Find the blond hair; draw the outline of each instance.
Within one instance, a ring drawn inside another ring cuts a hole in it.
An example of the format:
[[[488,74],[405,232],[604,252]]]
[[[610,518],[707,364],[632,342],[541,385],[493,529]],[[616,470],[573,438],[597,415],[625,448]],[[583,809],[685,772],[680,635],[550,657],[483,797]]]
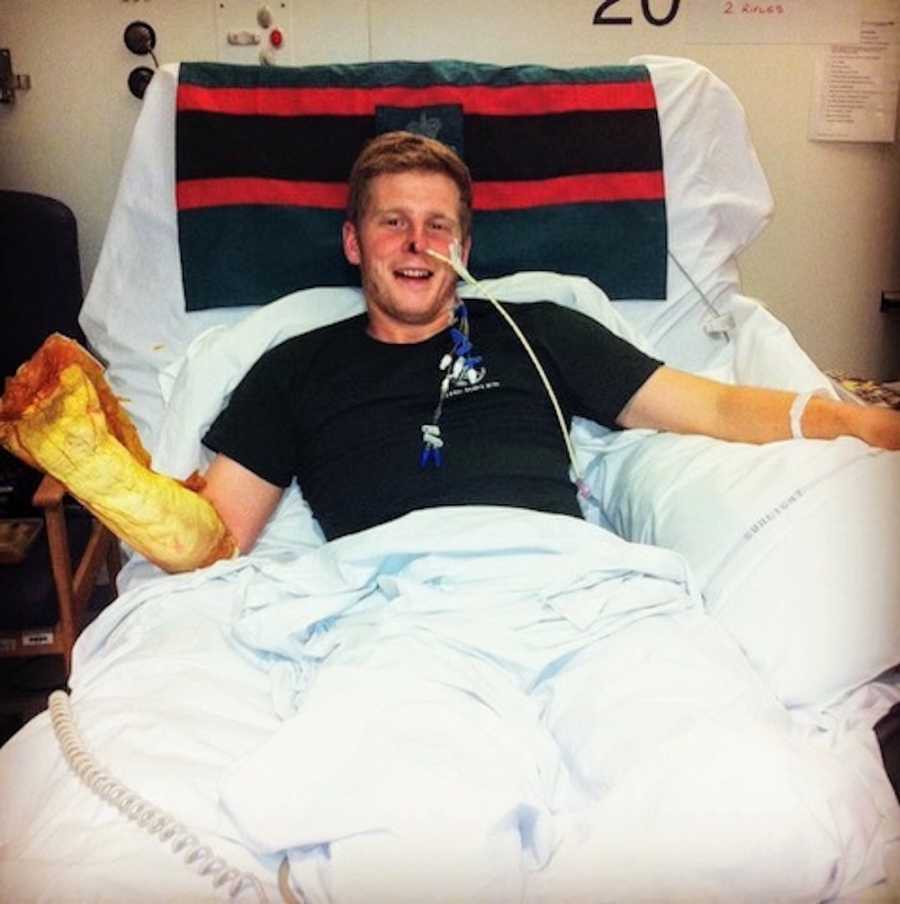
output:
[[[379,175],[416,171],[444,174],[454,182],[460,193],[459,218],[463,241],[469,236],[472,217],[472,180],[467,166],[451,148],[439,141],[406,131],[392,131],[378,136],[367,143],[354,164],[349,179],[349,195],[347,209],[347,220],[357,227],[368,206],[371,181]]]

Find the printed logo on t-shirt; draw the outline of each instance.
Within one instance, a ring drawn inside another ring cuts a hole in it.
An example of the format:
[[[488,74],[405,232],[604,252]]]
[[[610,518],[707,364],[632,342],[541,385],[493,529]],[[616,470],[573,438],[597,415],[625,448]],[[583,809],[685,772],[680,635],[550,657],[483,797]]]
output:
[[[493,390],[500,387],[499,381],[490,381],[451,390],[448,394],[448,398],[453,398],[459,396],[487,390]]]
[[[497,389],[501,383],[497,380],[484,381],[488,370],[484,367],[477,367],[460,374],[455,377],[451,376],[450,388],[447,394],[447,399],[482,391]]]
[[[498,381],[484,382],[487,371],[482,358],[473,346],[466,329],[451,328],[450,332],[454,343],[453,351],[444,356],[439,365],[445,375],[442,385],[442,393],[447,399],[473,392],[496,388],[500,385]]]
[[[482,366],[465,368],[458,371],[455,367],[450,376],[450,385],[451,389],[464,389],[481,383],[485,376],[487,371],[486,367]]]

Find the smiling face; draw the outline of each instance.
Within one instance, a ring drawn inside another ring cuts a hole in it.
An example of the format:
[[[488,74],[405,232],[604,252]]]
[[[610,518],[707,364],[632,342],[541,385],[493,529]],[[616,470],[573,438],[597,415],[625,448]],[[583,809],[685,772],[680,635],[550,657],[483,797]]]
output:
[[[430,248],[448,257],[450,242],[463,240],[460,218],[460,192],[453,180],[443,173],[412,170],[378,175],[370,182],[367,202],[357,225],[346,221],[343,231],[344,250],[348,260],[361,268],[362,285],[368,311],[370,336],[385,342],[404,343],[423,341],[448,326],[454,302],[457,277],[450,267],[439,262],[425,252]],[[462,251],[463,260],[467,260],[470,242],[465,238]]]

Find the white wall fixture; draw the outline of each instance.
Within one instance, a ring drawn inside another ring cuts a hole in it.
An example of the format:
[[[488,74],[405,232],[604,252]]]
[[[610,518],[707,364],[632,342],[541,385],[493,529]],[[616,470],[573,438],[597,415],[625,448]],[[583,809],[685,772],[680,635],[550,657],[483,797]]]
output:
[[[222,62],[256,65],[292,65],[294,61],[294,49],[296,45],[293,17],[293,0],[212,0],[215,10],[217,59]]]

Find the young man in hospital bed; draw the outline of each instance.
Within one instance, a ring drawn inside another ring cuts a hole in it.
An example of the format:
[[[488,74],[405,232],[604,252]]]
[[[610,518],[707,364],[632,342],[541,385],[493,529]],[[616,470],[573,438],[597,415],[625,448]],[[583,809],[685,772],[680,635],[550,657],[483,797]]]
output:
[[[409,512],[439,506],[482,505],[513,506],[581,518],[575,488],[568,475],[566,430],[569,418],[579,414],[612,428],[648,428],[758,444],[795,437],[823,438],[852,435],[875,447],[900,450],[900,413],[802,394],[723,384],[663,366],[587,317],[549,302],[515,306],[515,325],[483,300],[460,304],[455,291],[471,246],[472,184],[466,165],[444,143],[398,131],[377,137],[363,150],[351,174],[349,210],[342,237],[346,257],[360,268],[367,313],[288,341],[265,354],[251,370],[203,441],[217,453],[205,476],[182,482],[153,472],[137,433],[103,378],[101,366],[75,344],[55,336],[9,380],[0,407],[0,443],[32,465],[54,476],[132,548],[170,572],[187,571],[250,550],[294,476],[329,540],[395,519]]]
[[[443,144],[407,133],[391,133],[374,140],[362,153],[351,175],[349,211],[343,234],[344,254],[360,268],[367,314],[294,339],[265,355],[240,386],[204,441],[218,453],[207,474],[203,495],[213,503],[242,551],[249,550],[295,475],[329,539],[385,522],[416,509],[439,505],[491,504],[519,506],[579,517],[576,492],[567,475],[566,451],[546,389],[511,329],[485,300],[461,306],[456,296],[457,274],[431,252],[447,257],[456,241],[465,260],[469,254],[472,187],[465,164]],[[900,449],[900,413],[790,393],[725,385],[661,366],[583,315],[549,303],[517,307],[515,317],[543,364],[568,416],[579,414],[611,427],[640,428],[699,434],[740,442],[761,443],[797,436],[822,439],[852,434],[875,446]]]

